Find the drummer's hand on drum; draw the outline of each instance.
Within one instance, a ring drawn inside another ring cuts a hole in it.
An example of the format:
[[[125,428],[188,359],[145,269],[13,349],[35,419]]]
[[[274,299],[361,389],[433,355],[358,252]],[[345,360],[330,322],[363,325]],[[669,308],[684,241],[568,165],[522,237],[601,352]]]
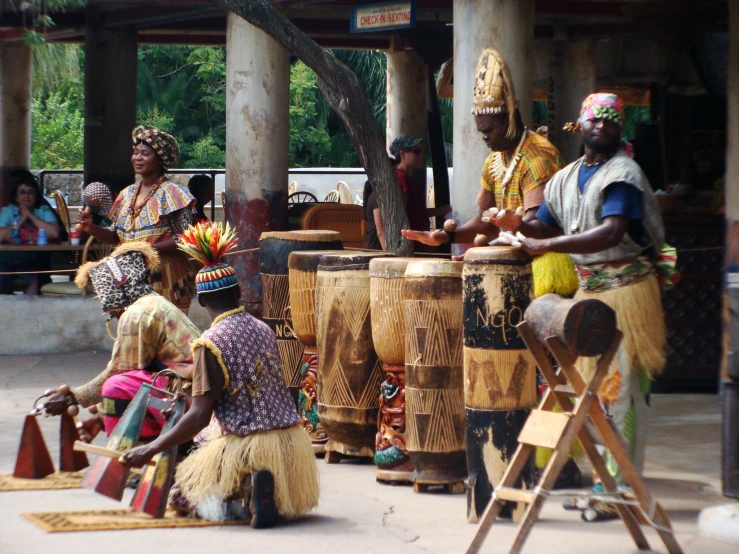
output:
[[[546,254],[552,250],[551,239],[543,239],[525,238],[520,240],[521,248],[525,251],[534,256]]]
[[[522,224],[524,212],[520,206],[515,212],[512,210],[502,210],[498,211],[494,214],[487,211],[482,215],[489,217],[489,222],[494,224],[499,228],[510,232],[515,233],[519,230]]]
[[[420,242],[420,243],[432,246],[437,246],[445,244],[449,241],[449,236],[444,230],[424,231],[419,231],[403,229],[401,232],[402,236],[409,240]]]

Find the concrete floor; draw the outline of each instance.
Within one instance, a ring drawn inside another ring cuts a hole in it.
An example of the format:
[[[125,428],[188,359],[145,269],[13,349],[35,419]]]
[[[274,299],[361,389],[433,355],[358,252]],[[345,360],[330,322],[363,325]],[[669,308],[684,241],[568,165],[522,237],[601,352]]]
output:
[[[407,487],[385,486],[375,483],[372,466],[344,462],[329,466],[319,460],[322,492],[320,504],[312,517],[264,531],[255,531],[248,527],[229,527],[47,534],[20,517],[22,513],[36,511],[107,509],[128,506],[84,490],[0,493],[0,553],[82,552],[129,553],[136,547],[159,554],[220,551],[285,552],[431,552],[435,553],[464,552],[476,529],[465,521],[465,495],[415,494]],[[657,395],[653,399],[646,477],[648,485],[670,514],[680,542],[686,552],[704,554],[737,552],[734,546],[697,536],[696,519],[701,508],[729,501],[720,495],[720,410],[716,395]],[[35,398],[47,388],[63,383],[80,384],[102,370],[109,354],[100,351],[52,356],[0,357],[0,472],[12,472],[23,419]],[[556,498],[549,500],[526,545],[525,552],[555,554],[594,553],[605,554],[637,551],[620,521],[589,524],[582,523],[577,512],[564,512]],[[485,552],[507,552],[517,526],[502,521],[494,526],[484,548]],[[57,458],[58,422],[52,419],[40,419],[52,457]],[[653,530],[646,533],[655,552],[666,552]]]

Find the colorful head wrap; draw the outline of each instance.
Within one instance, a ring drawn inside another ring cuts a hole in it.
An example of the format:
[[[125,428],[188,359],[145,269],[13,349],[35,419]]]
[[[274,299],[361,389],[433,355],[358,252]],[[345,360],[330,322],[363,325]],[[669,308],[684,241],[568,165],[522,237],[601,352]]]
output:
[[[159,268],[160,260],[158,254],[150,244],[145,242],[131,242],[120,245],[107,257],[99,261],[88,262],[78,269],[75,280],[78,287],[85,288],[91,279],[96,293],[101,300],[103,311],[108,312],[113,309],[119,309],[126,308],[143,296],[154,292],[150,282],[151,272]]]
[[[186,232],[180,235],[180,241],[178,247],[204,266],[198,273],[195,278],[196,287],[199,294],[230,288],[239,285],[234,268],[227,264],[220,261],[225,254],[237,247],[237,238],[235,232],[227,222],[225,232],[221,223],[214,223],[207,221],[190,227]]]
[[[472,115],[482,115],[508,113],[508,129],[506,137],[510,139],[518,136],[522,130],[518,128],[515,112],[518,106],[511,74],[507,64],[500,53],[493,49],[485,49],[479,58],[476,76],[476,83],[473,94],[473,102]]]
[[[596,119],[607,119],[623,127],[624,115],[623,101],[616,95],[611,93],[595,93],[588,96],[583,103],[580,116],[577,122],[581,124],[586,121]]]
[[[93,213],[100,216],[106,216],[110,210],[113,202],[112,196],[110,190],[105,184],[98,182],[94,182],[88,184],[84,189],[82,197],[83,205],[90,207]]]
[[[159,156],[162,160],[164,169],[169,169],[174,167],[178,164],[180,154],[178,144],[176,140],[173,136],[158,129],[152,126],[137,126],[132,133],[132,137],[134,146],[144,143],[153,149]]]

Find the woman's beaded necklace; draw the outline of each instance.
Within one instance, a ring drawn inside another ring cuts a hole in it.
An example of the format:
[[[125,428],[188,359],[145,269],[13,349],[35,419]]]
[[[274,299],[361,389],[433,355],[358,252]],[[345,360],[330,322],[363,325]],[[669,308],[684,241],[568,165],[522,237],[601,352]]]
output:
[[[129,215],[129,230],[134,228],[136,220],[153,195],[157,192],[160,187],[166,180],[165,175],[161,175],[154,183],[149,190],[149,191],[143,202],[137,206],[135,201],[137,200],[142,187],[143,180],[138,180],[136,191],[133,196],[127,211]]]
[[[504,162],[505,157],[505,153],[501,152],[499,156],[495,156],[491,165],[491,172],[493,177],[501,181],[500,189],[501,191],[498,206],[503,210],[506,189],[512,179],[515,169],[519,162],[522,155],[522,147],[528,136],[528,131],[525,126],[520,141],[510,162],[507,167]]]

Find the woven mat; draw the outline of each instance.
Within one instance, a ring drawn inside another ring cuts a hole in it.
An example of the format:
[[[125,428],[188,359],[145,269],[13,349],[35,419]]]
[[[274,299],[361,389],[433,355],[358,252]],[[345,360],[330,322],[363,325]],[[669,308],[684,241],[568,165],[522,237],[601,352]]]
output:
[[[79,488],[81,479],[84,474],[84,470],[77,472],[56,472],[42,479],[24,479],[12,477],[12,474],[0,474],[0,492],[5,491],[27,491],[71,489]]]
[[[42,512],[22,514],[24,518],[35,524],[48,533],[65,532],[119,530],[165,528],[184,527],[203,527],[248,524],[248,521],[237,521],[215,522],[179,516],[173,511],[168,510],[163,519],[156,519],[148,515],[133,511],[129,509],[118,509],[116,510],[99,510],[64,512]]]

